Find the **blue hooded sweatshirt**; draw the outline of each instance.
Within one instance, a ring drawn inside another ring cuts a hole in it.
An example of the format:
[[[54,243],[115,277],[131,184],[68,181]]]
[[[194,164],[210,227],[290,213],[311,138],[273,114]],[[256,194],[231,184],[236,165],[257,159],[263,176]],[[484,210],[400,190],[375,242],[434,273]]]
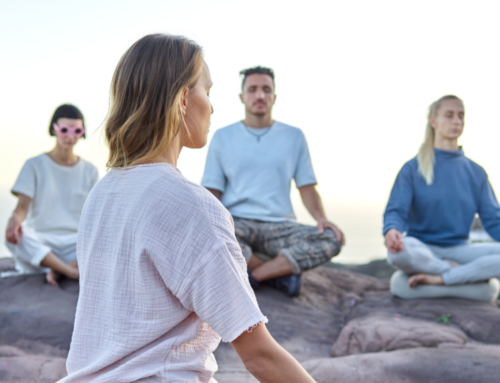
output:
[[[448,151],[435,149],[434,180],[431,185],[427,185],[424,178],[418,171],[418,163],[416,157],[407,162],[400,171],[394,184],[384,215],[384,223],[383,234],[393,228],[402,233],[406,231],[408,236],[414,237],[425,243],[446,247],[464,244],[467,240],[474,217],[477,212],[486,230],[495,241],[500,241],[500,208],[485,171],[482,167],[465,157],[461,147],[455,151]]]

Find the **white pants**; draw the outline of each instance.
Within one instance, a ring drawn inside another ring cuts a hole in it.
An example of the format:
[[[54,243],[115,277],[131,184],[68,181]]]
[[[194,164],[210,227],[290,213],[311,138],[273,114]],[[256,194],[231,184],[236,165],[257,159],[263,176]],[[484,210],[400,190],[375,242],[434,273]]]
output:
[[[494,302],[498,297],[500,290],[500,283],[497,278],[492,278],[486,283],[473,283],[449,286],[425,285],[420,284],[412,288],[408,286],[409,276],[400,271],[396,271],[391,278],[390,285],[391,293],[396,296],[405,299],[440,298],[458,298],[486,302]]]
[[[42,273],[50,271],[40,266],[40,263],[50,251],[65,263],[69,263],[76,260],[76,234],[65,238],[51,235],[45,235],[38,233],[30,227],[23,225],[22,229],[23,234],[20,238],[19,244],[15,245],[6,241],[4,242],[15,260],[16,266],[16,270],[21,273]]]
[[[396,253],[388,252],[388,262],[402,271],[407,274],[421,273],[434,274],[441,274],[446,285],[453,285],[471,283],[488,280],[488,279],[500,276],[500,243],[482,244],[466,244],[450,247],[443,247],[427,244],[413,237],[404,237],[403,242],[404,250]],[[449,259],[461,265],[452,268],[444,259]]]

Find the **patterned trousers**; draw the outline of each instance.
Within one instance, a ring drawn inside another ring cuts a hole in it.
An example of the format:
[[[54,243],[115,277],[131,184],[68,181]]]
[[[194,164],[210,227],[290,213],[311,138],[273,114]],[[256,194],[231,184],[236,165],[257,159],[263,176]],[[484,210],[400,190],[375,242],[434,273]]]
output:
[[[281,255],[285,256],[289,261],[295,274],[300,274],[304,271],[317,267],[339,254],[341,248],[341,244],[332,230],[326,229],[321,235],[316,227],[304,225],[294,222],[287,221],[281,222],[266,222],[233,217],[235,226],[235,233],[247,263],[254,252],[263,253],[271,258]]]

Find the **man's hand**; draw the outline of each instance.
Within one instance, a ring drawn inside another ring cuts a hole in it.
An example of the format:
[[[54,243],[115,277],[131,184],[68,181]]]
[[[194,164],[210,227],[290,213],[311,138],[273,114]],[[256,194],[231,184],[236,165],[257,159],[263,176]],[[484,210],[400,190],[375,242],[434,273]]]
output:
[[[342,247],[345,243],[345,238],[343,234],[337,227],[337,226],[330,222],[326,219],[320,196],[318,192],[316,191],[315,184],[300,187],[299,189],[303,203],[310,213],[317,221],[317,227],[320,234],[324,233],[324,230],[328,228],[334,231],[338,241],[341,242]]]
[[[399,252],[404,250],[403,243],[403,237],[401,233],[397,230],[393,228],[392,227],[385,235],[385,245],[390,252],[393,253]]]
[[[8,242],[16,245],[19,244],[20,238],[23,234],[21,224],[15,214],[9,219],[6,231],[6,239]]]
[[[334,232],[336,236],[338,241],[340,241],[342,246],[345,245],[345,239],[344,235],[340,229],[339,230],[337,226],[330,222],[325,218],[318,220],[317,227],[320,234],[322,234],[323,233],[325,229],[329,228],[330,229]]]

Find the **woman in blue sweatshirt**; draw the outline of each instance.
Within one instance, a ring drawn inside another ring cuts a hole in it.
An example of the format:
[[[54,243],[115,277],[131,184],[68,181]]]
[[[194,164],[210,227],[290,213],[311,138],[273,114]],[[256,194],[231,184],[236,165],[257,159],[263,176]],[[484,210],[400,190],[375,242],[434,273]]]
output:
[[[467,243],[471,224],[477,212],[486,230],[496,241],[500,241],[500,207],[483,168],[466,157],[457,142],[464,129],[464,104],[457,96],[444,96],[430,106],[425,140],[417,156],[403,166],[396,179],[384,215],[384,228],[385,244],[388,249],[388,262],[408,274],[414,274],[408,281],[410,288],[419,284],[440,285],[455,285],[487,280],[500,275],[500,243],[476,245]]]

